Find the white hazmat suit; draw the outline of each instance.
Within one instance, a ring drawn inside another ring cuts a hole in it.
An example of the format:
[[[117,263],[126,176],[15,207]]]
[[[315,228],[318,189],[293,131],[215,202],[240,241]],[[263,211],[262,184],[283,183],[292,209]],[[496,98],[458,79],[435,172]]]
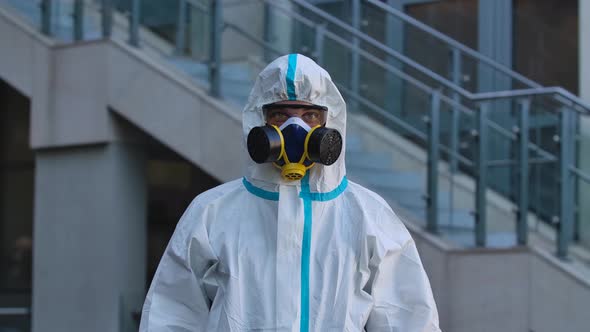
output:
[[[414,243],[406,228],[384,200],[376,194],[346,179],[344,150],[336,163],[330,166],[315,164],[302,180],[289,182],[282,179],[279,171],[274,165],[250,163],[244,178],[221,185],[196,197],[181,218],[158,267],[144,304],[140,328],[141,332],[224,331],[386,331],[412,332],[438,331],[438,316],[428,279],[424,271]],[[243,113],[244,141],[252,127],[264,125],[262,105],[285,100],[300,100],[329,107],[326,127],[337,129],[345,139],[346,105],[328,73],[306,56],[291,54],[276,59],[259,74]]]

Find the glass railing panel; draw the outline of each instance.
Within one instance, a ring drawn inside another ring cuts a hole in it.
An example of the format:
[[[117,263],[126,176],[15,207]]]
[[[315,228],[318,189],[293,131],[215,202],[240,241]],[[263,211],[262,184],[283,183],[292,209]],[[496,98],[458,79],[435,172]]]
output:
[[[362,1],[361,10],[362,20],[361,29],[373,38],[399,52],[435,74],[459,85],[473,93],[507,90],[530,87],[531,83],[509,71],[504,71],[486,61],[483,61],[469,52],[462,50],[416,25],[411,24],[392,14],[388,13],[382,8],[366,1]],[[468,83],[453,73],[457,73],[456,67],[462,67],[463,77],[469,77]],[[460,54],[453,59],[453,52]]]
[[[190,76],[198,76],[190,66],[193,62],[197,62],[198,58],[192,56],[195,46],[193,40],[202,40],[208,31],[202,31],[196,28],[193,22],[208,16],[209,6],[202,8],[194,5],[190,2],[181,0],[174,0],[164,5],[156,6],[153,1],[143,2],[141,9],[142,13],[140,22],[144,33],[141,37],[141,45],[153,51],[157,52],[162,56],[168,59],[187,72],[193,74]]]
[[[209,53],[211,30],[210,2],[205,0],[172,0],[165,3],[154,0],[142,0],[138,11],[140,14],[138,22],[137,33],[138,46],[144,53],[164,61],[174,70],[186,75],[196,84],[205,88],[209,88]],[[114,3],[113,23],[112,32],[113,37],[127,43],[132,39],[130,26],[132,22],[132,16],[135,12],[131,0],[119,0]]]
[[[71,42],[74,40],[75,18],[75,8],[73,0],[60,0],[52,2],[52,19],[51,34],[53,38],[67,42]],[[84,18],[90,17],[89,13]]]
[[[559,215],[559,194],[560,190],[559,173],[559,154],[561,147],[559,140],[561,134],[559,126],[560,122],[560,108],[552,98],[548,96],[540,96],[532,99],[530,117],[530,126],[529,135],[531,142],[535,145],[535,149],[530,152],[531,165],[530,186],[530,204],[531,210],[537,214],[539,218],[550,223]],[[551,158],[556,159],[551,162]]]
[[[220,46],[221,56],[221,97],[235,105],[240,109],[245,105],[249,94],[259,72],[265,67],[267,63],[282,55],[292,53],[294,43],[306,50],[310,47],[308,41],[311,35],[305,26],[294,20],[285,13],[266,6],[263,1],[236,1],[224,6],[223,11],[224,28],[221,37],[222,42]],[[298,35],[298,44],[294,40],[294,35]]]
[[[351,70],[352,54],[348,48],[331,38],[325,38],[322,49],[323,56],[323,60],[321,64],[329,73],[334,82],[340,87],[348,89],[352,89],[351,78],[352,74]]]
[[[415,61],[436,73],[444,73],[443,77],[448,77],[450,72],[450,54],[449,49],[445,47],[445,44],[434,38],[413,27],[408,25],[388,14],[379,8],[365,4],[363,4],[361,12],[362,18],[361,31],[383,44],[400,53],[410,57]]]
[[[475,222],[472,212],[475,208],[475,201],[472,189],[468,188],[459,179],[464,172],[473,170],[473,161],[468,159],[464,149],[468,148],[465,134],[473,130],[473,111],[466,108],[459,104],[454,103],[452,99],[442,98],[440,102],[440,127],[439,148],[440,162],[438,182],[439,189],[438,206],[438,223],[441,234],[456,243],[469,247],[473,246]]]
[[[184,23],[191,21],[190,7],[190,3],[200,1],[187,1],[173,0],[164,2],[155,0],[140,0],[139,21],[144,33],[148,31],[164,40],[171,42],[175,41],[179,26],[179,21],[182,15]],[[124,13],[128,17],[133,11],[133,0],[116,0],[116,8],[120,13]],[[180,13],[180,9],[181,3],[184,3],[185,8],[183,13]],[[142,37],[142,42],[146,43],[150,41]],[[188,29],[187,24],[183,28]],[[189,37],[185,34],[185,38]]]
[[[454,101],[450,98],[444,98],[441,100],[440,125],[440,130],[441,158],[448,163],[453,165],[455,172],[461,168],[470,168],[473,162],[472,155],[469,151],[473,138],[470,134],[475,127],[475,114],[473,110],[467,108],[458,101]]]
[[[24,19],[36,29],[41,31],[42,23],[42,13],[41,0],[0,0],[0,5],[3,9],[7,9],[11,12],[15,13],[20,17]]]
[[[317,1],[313,4],[318,8],[333,16],[337,17],[341,19],[348,24],[352,24],[351,19],[352,5],[352,1]]]
[[[361,136],[363,143],[377,160],[368,162],[363,166],[357,165],[353,168],[348,169],[351,179],[361,182],[387,199],[395,202],[413,216],[416,221],[426,221],[426,202],[424,198],[426,194],[426,165],[403,149],[396,151],[391,142],[399,142],[405,140],[407,146],[423,146],[427,145],[426,124],[423,120],[429,114],[431,107],[431,93],[410,85],[405,91],[403,98],[414,106],[410,109],[406,109],[398,113],[387,107],[387,98],[388,90],[370,83],[361,85],[357,94],[348,89],[341,87],[341,91],[349,106],[349,127],[354,128],[362,125],[356,121],[359,117],[366,125],[360,130],[349,130],[348,135]],[[371,62],[361,58],[360,63],[361,73],[369,74],[383,69]],[[380,156],[393,155],[393,162],[389,168],[378,166]],[[401,79],[391,82],[397,84],[401,83]]]
[[[490,165],[488,169],[488,175],[490,179],[495,179],[488,184],[495,190],[506,196],[513,200],[514,183],[515,171],[514,163],[516,158],[514,153],[517,146],[516,137],[512,129],[518,126],[518,118],[516,110],[516,100],[493,100],[488,102],[489,108],[488,112],[490,125],[489,134],[488,158]]]
[[[266,41],[272,48],[269,53],[274,54],[271,58],[266,57],[268,62],[278,55],[295,52],[305,55],[313,59],[329,72],[334,82],[343,88],[353,89],[353,71],[352,63],[351,38],[342,36],[330,30],[319,17],[289,1],[279,1],[275,2],[265,1],[259,1],[265,4],[266,22],[263,35]]]
[[[424,96],[429,96],[428,90],[405,80],[396,72],[388,70],[388,68],[395,68],[398,64],[394,62],[388,62],[386,57],[378,62],[364,56],[359,58],[359,75],[360,81],[358,85],[358,92],[362,98],[380,108],[390,119],[390,128],[400,135],[418,139],[413,131],[420,133],[425,136],[427,128],[423,117],[427,116],[430,109],[430,99]],[[384,115],[378,115],[369,109],[365,109],[369,114],[373,114],[381,119]]]

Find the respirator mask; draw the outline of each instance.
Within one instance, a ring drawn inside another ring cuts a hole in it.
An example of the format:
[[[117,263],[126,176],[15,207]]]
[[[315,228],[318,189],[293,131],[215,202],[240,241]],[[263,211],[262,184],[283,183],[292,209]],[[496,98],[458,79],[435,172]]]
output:
[[[291,116],[279,126],[269,124],[253,128],[248,135],[247,140],[248,151],[252,159],[259,164],[271,162],[280,169],[283,178],[290,181],[302,179],[306,171],[317,163],[328,166],[333,164],[339,157],[342,149],[342,136],[337,130],[317,125],[311,128],[307,123],[297,116]],[[325,111],[327,108],[314,105],[283,105],[272,106],[276,108],[290,106],[297,108],[319,108]],[[268,109],[270,105],[264,105]]]

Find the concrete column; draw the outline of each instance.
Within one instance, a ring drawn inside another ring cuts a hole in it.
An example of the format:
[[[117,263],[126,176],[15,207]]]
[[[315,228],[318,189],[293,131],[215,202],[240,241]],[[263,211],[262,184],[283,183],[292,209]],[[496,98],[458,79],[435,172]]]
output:
[[[146,259],[146,210],[147,194],[143,148],[139,145],[127,142],[116,141],[111,143],[37,150],[35,180],[33,298],[32,328],[33,332],[50,331],[136,331],[138,327],[133,325],[132,312],[140,310],[145,291]]]
[[[579,10],[578,14],[579,26],[579,62],[580,66],[579,77],[580,97],[590,103],[590,2],[583,0],[579,0]],[[581,203],[590,201],[590,184],[581,181],[578,204],[580,205],[579,216],[580,230],[579,228],[581,242],[586,246],[590,248],[590,205]],[[583,117],[580,124],[581,130],[581,141],[579,153],[580,160],[579,167],[584,170],[590,170],[590,156],[588,152],[590,148],[590,119],[587,117]]]

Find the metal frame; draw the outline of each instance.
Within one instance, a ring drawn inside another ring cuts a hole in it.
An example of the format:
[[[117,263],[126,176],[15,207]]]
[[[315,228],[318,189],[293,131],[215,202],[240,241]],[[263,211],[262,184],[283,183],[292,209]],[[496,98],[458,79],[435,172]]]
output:
[[[488,125],[487,125],[489,109],[489,102],[482,102],[479,111],[477,114],[477,132],[474,133],[477,141],[477,163],[476,186],[476,209],[474,213],[475,219],[475,242],[476,246],[486,246],[486,229],[487,197],[486,193],[487,189],[488,137]]]
[[[75,41],[83,40],[84,36],[84,0],[75,0],[74,5],[74,11],[73,15],[74,23],[74,33],[73,37]]]
[[[431,106],[430,115],[428,119],[428,126],[429,130],[428,141],[428,158],[427,163],[428,167],[427,176],[427,195],[426,199],[427,203],[427,230],[432,233],[438,233],[438,177],[439,151],[440,129],[440,94],[438,91],[434,91],[431,95]]]
[[[52,22],[53,18],[53,0],[42,0],[40,4],[41,10],[41,32],[48,36],[52,36],[53,34]]]
[[[520,101],[518,140],[518,177],[519,183],[518,194],[517,227],[516,226],[517,239],[517,243],[521,245],[526,245],[528,240],[528,224],[529,190],[529,116],[531,101],[528,97]]]
[[[221,40],[224,24],[223,20],[222,5],[220,0],[212,0],[210,5],[211,7],[210,12],[212,16],[211,23],[211,42],[209,64],[210,94],[217,97],[220,96],[221,82]]]
[[[568,248],[569,244],[573,238],[573,215],[572,202],[574,190],[570,168],[573,163],[574,155],[574,140],[572,122],[572,113],[566,110],[560,113],[561,117],[560,122],[561,126],[560,131],[560,157],[559,161],[560,175],[560,211],[557,242],[557,256],[561,258],[567,258],[568,254]]]
[[[131,0],[131,8],[129,18],[129,44],[138,47],[139,45],[139,28],[141,13],[141,0]]]
[[[110,38],[112,34],[113,16],[113,5],[112,0],[101,0],[102,2],[102,22],[101,20],[102,28],[102,32],[103,38]]]
[[[175,53],[178,55],[182,55],[186,46],[186,34],[185,36],[186,30],[186,24],[188,8],[188,4],[186,0],[178,0],[178,6],[177,23],[175,39]]]

